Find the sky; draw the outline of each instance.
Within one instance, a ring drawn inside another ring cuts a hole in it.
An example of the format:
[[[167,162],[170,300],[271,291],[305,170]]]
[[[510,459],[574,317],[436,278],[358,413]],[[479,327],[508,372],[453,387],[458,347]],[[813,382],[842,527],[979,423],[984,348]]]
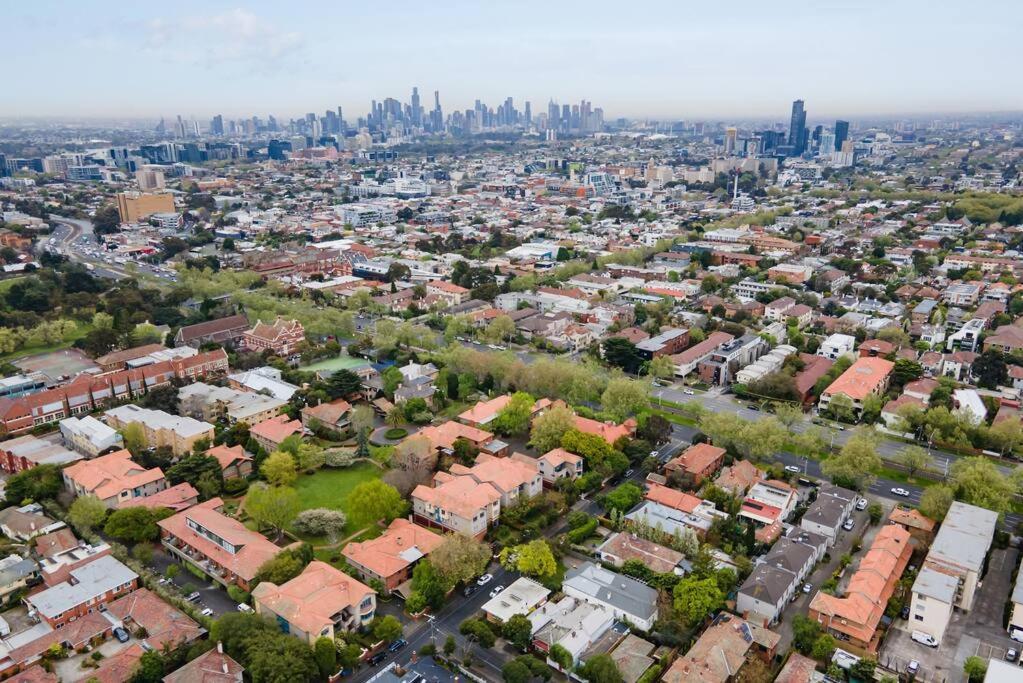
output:
[[[792,99],[804,98],[809,120],[844,117],[1023,110],[1023,43],[1016,34],[1023,23],[1023,3],[1016,0],[852,0],[695,2],[691,0],[630,2],[599,0],[439,0],[230,2],[179,0],[171,2],[37,0],[0,2],[6,64],[0,84],[0,117],[208,118],[217,112],[229,117],[273,114],[284,119],[341,105],[349,122],[368,111],[370,100],[391,96],[406,102],[417,85],[425,107],[432,107],[434,89],[440,91],[443,110],[471,107],[478,97],[494,108],[510,95],[519,109],[530,99],[534,113],[545,110],[549,99],[573,104],[584,98],[603,108],[606,117],[742,120],[768,118],[786,121]]]

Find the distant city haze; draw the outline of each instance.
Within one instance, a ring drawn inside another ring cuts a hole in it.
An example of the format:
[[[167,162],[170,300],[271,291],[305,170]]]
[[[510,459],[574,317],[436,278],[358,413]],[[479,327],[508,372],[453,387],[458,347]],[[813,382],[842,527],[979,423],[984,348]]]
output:
[[[285,117],[342,106],[354,116],[367,113],[370,100],[394,97],[406,102],[414,85],[428,99],[437,89],[446,110],[471,108],[477,98],[493,105],[508,97],[541,111],[552,98],[564,104],[589,99],[603,107],[606,117],[754,119],[787,120],[792,99],[805,99],[809,120],[844,117],[1023,110],[1019,71],[1023,53],[1018,31],[1023,22],[1023,3],[993,0],[966,3],[908,0],[829,3],[735,1],[731,2],[513,2],[271,2],[224,3],[187,0],[170,3],[100,2],[73,3],[45,0],[29,3],[5,2],[0,7],[8,66],[3,77],[0,117],[134,118],[276,115]]]

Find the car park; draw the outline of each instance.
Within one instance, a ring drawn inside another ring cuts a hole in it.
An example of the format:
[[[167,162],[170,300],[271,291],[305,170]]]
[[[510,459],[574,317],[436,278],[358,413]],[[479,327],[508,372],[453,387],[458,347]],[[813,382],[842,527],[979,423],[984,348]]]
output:
[[[912,640],[928,647],[937,648],[939,643],[932,635],[919,631],[913,631],[911,635]]]
[[[919,670],[919,662],[916,660],[911,660],[907,667],[907,672],[911,675],[915,675]]]
[[[909,491],[903,488],[899,487],[890,488],[890,492],[895,495],[902,497],[907,497],[910,495]]]
[[[476,582],[478,586],[483,586],[490,582],[493,578],[492,574],[487,573],[479,577]]]

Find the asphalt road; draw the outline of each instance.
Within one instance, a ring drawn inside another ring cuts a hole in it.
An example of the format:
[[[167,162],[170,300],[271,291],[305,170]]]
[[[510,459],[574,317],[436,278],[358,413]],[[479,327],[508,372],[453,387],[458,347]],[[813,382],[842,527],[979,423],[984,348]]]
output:
[[[165,272],[148,263],[129,261],[135,272],[124,264],[111,263],[105,260],[103,250],[94,237],[92,223],[86,220],[68,218],[51,214],[50,219],[56,225],[50,236],[54,243],[40,242],[40,248],[52,248],[74,261],[92,265],[94,274],[113,279],[122,279],[146,275],[167,281],[177,280],[176,274]]]

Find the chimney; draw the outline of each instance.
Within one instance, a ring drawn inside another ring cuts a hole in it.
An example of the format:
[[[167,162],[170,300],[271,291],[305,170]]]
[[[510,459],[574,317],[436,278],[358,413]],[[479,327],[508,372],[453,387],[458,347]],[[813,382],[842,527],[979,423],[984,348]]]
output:
[[[229,667],[227,662],[223,660],[222,664],[222,668],[223,674],[228,675],[229,673]]]
[[[217,644],[217,649],[218,653],[223,654],[223,652],[222,641],[218,641]]]

